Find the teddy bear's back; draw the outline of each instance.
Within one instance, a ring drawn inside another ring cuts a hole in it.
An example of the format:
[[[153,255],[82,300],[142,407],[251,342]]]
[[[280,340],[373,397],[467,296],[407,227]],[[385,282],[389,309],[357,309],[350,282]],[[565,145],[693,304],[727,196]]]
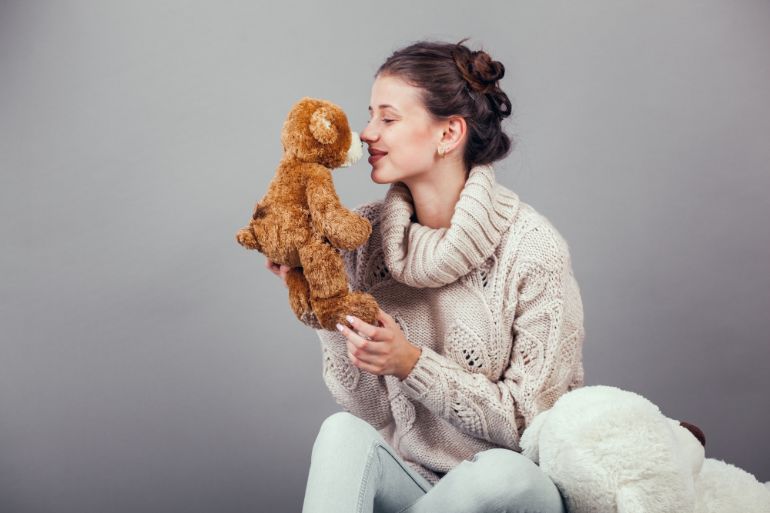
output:
[[[275,262],[295,267],[301,266],[298,251],[314,234],[311,216],[306,197],[306,175],[302,169],[302,163],[282,161],[279,166],[264,195],[256,205],[251,223],[256,237],[260,244],[262,253]]]
[[[265,203],[276,206],[276,210],[308,210],[308,204],[306,190],[308,176],[311,172],[314,165],[305,163],[292,159],[285,159],[280,162],[263,198],[260,201],[261,205]]]

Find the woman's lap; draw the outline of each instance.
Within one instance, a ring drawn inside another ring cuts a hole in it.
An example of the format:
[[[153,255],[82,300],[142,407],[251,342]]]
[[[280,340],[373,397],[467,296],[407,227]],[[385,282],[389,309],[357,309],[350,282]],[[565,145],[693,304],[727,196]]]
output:
[[[371,425],[347,412],[337,412],[325,420],[314,445],[303,510],[304,513],[317,513],[331,511],[342,513],[459,513],[515,511],[564,513],[564,508],[559,492],[547,476],[531,461],[517,452],[501,448],[496,448],[478,453],[470,460],[462,461],[433,486],[404,462]]]
[[[369,423],[347,412],[338,412],[328,417],[322,425],[313,448],[306,492],[304,500],[303,513],[357,513],[361,512],[394,513],[417,500],[432,486],[429,482],[406,464]]]
[[[559,491],[550,479],[529,459],[517,452],[502,448],[493,448],[475,454],[471,460],[464,460],[448,472],[433,488],[411,505],[398,513],[431,513],[435,512],[456,513],[527,512],[562,513],[566,511]]]

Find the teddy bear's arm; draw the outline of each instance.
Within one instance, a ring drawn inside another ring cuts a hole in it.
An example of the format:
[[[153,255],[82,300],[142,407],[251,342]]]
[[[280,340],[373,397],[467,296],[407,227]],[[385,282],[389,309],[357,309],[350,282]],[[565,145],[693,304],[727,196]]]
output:
[[[344,207],[341,203],[334,188],[331,173],[327,168],[316,164],[308,164],[306,187],[306,197],[314,229],[320,235],[326,238],[331,244],[339,249],[352,250],[361,245],[367,240],[371,233],[371,225],[369,221]]]

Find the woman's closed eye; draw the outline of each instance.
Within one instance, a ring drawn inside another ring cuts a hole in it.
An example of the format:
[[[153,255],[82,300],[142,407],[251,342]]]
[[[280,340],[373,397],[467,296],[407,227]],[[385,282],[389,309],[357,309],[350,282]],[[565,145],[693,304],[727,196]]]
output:
[[[391,123],[392,122],[397,120],[392,119],[382,118],[381,121],[387,124]],[[374,118],[370,118],[368,121],[368,123],[371,123],[373,119]]]

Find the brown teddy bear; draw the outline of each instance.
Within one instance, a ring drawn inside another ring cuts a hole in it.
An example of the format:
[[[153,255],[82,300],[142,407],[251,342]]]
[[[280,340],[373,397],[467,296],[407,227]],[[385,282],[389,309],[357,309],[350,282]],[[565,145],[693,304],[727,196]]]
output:
[[[368,240],[372,229],[369,221],[342,206],[333,186],[332,169],[349,166],[361,157],[363,144],[357,133],[351,131],[347,117],[340,107],[326,100],[304,97],[293,106],[282,128],[281,137],[284,155],[264,197],[257,203],[248,226],[240,230],[236,237],[238,243],[249,249],[255,249],[276,263],[291,267],[286,279],[291,307],[298,319],[314,327],[336,330],[336,323],[347,325],[345,315],[350,314],[377,326],[376,315],[379,307],[372,295],[350,290],[340,250],[353,250]]]

